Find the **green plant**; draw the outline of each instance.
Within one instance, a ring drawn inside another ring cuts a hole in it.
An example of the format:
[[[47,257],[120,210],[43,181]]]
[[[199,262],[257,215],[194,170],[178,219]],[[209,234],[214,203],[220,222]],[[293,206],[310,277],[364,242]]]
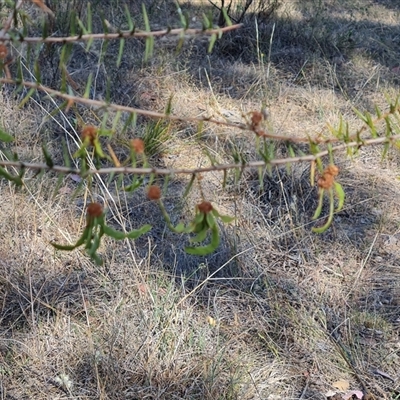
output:
[[[7,152],[8,156],[0,160],[0,176],[20,187],[25,186],[24,176],[28,170],[36,170],[38,174],[50,171],[60,176],[67,174],[78,175],[90,190],[93,176],[99,175],[118,176],[119,190],[135,191],[142,187],[146,188],[149,199],[157,201],[168,227],[178,234],[196,234],[188,240],[192,245],[186,247],[187,253],[195,255],[205,255],[216,250],[220,242],[218,219],[223,223],[232,221],[231,217],[221,216],[207,198],[203,196],[190,223],[174,226],[162,201],[162,190],[154,183],[156,179],[163,179],[166,188],[171,175],[191,175],[183,197],[189,194],[195,181],[200,184],[207,172],[222,172],[221,186],[225,186],[231,171],[236,176],[246,169],[255,169],[259,171],[259,184],[262,185],[264,175],[276,166],[302,162],[311,164],[311,183],[315,184],[315,168],[318,174],[319,203],[313,219],[320,217],[326,192],[330,203],[328,221],[321,227],[314,228],[315,232],[322,233],[331,225],[334,213],[335,194],[338,198],[337,213],[342,209],[344,202],[344,192],[337,179],[340,175],[334,161],[334,154],[342,150],[352,157],[364,146],[384,145],[383,158],[391,146],[400,147],[399,98],[388,102],[388,111],[383,111],[376,106],[376,117],[367,112],[354,111],[363,124],[361,128],[351,133],[348,124],[341,119],[337,127],[328,125],[328,133],[312,137],[308,135],[290,137],[270,132],[266,127],[265,113],[256,110],[247,114],[243,123],[237,124],[208,117],[185,117],[172,113],[172,98],[164,112],[151,111],[111,102],[109,86],[103,100],[91,99],[93,75],[89,75],[84,89],[80,94],[72,87],[67,68],[71,55],[71,44],[83,42],[88,52],[96,41],[119,41],[119,51],[115,61],[116,67],[120,67],[126,40],[144,40],[144,62],[148,62],[153,54],[155,37],[175,34],[181,40],[187,35],[210,35],[209,51],[212,51],[214,42],[225,32],[241,27],[233,24],[223,8],[226,28],[214,28],[211,18],[205,17],[202,29],[190,29],[188,18],[178,11],[181,27],[156,31],[151,31],[145,6],[143,12],[144,27],[139,29],[126,8],[125,13],[128,29],[110,33],[103,18],[104,33],[93,33],[93,15],[89,5],[86,11],[86,20],[76,17],[79,34],[74,31],[66,37],[48,36],[46,30],[41,37],[29,35],[29,20],[24,18],[22,27],[13,24],[21,14],[20,3],[9,2],[9,16],[0,33],[0,66],[3,76],[0,80],[3,85],[11,85],[24,94],[20,107],[24,106],[38,92],[57,99],[61,102],[51,115],[64,111],[74,110],[82,126],[80,142],[73,154],[74,167],[70,166],[68,155],[64,153],[65,165],[58,165],[43,145],[43,163],[20,161],[16,153]],[[216,124],[227,129],[237,128],[253,133],[255,148],[258,160],[248,162],[243,154],[231,153],[235,163],[219,164],[210,156],[210,165],[204,167],[171,169],[151,165],[148,157],[158,153],[169,138],[173,123],[183,121],[197,125],[197,131],[201,132],[204,123]],[[102,237],[107,235],[115,239],[133,239],[151,230],[147,223],[137,230],[127,233],[115,231],[108,226],[103,212],[92,216],[91,204],[88,209],[88,222],[82,235],[74,245],[64,246],[52,243],[59,250],[72,250],[84,244],[89,256],[99,263],[100,259],[97,253]],[[33,72],[29,77],[24,73],[22,55],[14,56],[11,51],[11,46],[23,43],[32,50],[43,44],[47,46],[61,45],[59,64],[59,88],[54,88],[43,85],[38,64],[40,53],[31,62]],[[115,133],[119,129],[123,132],[136,127],[137,116],[144,116],[153,120],[146,125],[144,135],[131,141],[127,162],[122,164],[110,145]],[[81,121],[79,108],[85,107],[103,111],[100,127]],[[270,144],[276,142],[284,142],[289,157],[279,157],[275,146]],[[0,131],[0,141],[7,145],[14,140],[6,131]],[[46,11],[45,4],[40,0],[34,2]],[[325,168],[323,159],[329,155],[329,165]],[[103,45],[100,56],[104,57],[107,45]],[[304,145],[301,151],[295,146],[299,142]],[[120,128],[123,114],[128,116]],[[210,236],[210,244],[203,244]],[[95,202],[99,210],[103,207]]]
[[[165,145],[170,138],[170,134],[171,124],[165,121],[160,119],[155,121],[150,121],[146,124],[144,133],[143,134],[144,147],[146,154],[150,157],[158,154],[164,150]]]
[[[65,250],[70,251],[84,244],[88,255],[100,266],[103,262],[97,253],[102,237],[105,235],[117,240],[127,239],[135,239],[151,230],[151,225],[143,225],[140,229],[131,231],[127,233],[117,231],[106,225],[104,213],[102,206],[98,203],[90,203],[87,208],[87,221],[86,226],[81,236],[74,245],[60,245],[56,243],[51,243],[57,250]]]

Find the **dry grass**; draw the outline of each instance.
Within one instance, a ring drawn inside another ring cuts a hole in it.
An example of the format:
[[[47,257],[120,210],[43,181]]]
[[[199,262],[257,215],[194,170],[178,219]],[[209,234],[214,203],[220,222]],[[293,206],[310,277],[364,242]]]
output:
[[[370,391],[378,399],[400,399],[400,208],[398,200],[400,193],[398,154],[393,151],[382,163],[380,148],[363,150],[353,161],[339,156],[340,178],[347,195],[346,206],[327,233],[319,236],[311,233],[311,218],[317,202],[315,188],[310,187],[308,166],[295,164],[290,172],[283,168],[266,177],[261,191],[258,173],[246,173],[238,186],[230,178],[226,190],[221,190],[221,174],[204,176],[202,191],[225,213],[238,216],[236,224],[224,228],[222,248],[209,257],[190,257],[183,252],[185,239],[166,230],[159,210],[141,192],[125,193],[101,178],[74,196],[77,182],[66,176],[57,195],[52,192],[57,177],[29,178],[25,189],[17,190],[1,181],[0,192],[0,399],[325,399],[335,381],[346,380],[354,390]],[[373,111],[373,104],[385,107],[385,96],[398,96],[400,36],[400,10],[396,1],[310,1],[284,1],[272,18],[258,26],[258,37],[251,15],[242,30],[223,37],[209,57],[204,39],[189,39],[178,56],[171,38],[156,41],[156,57],[146,66],[140,61],[144,43],[128,41],[120,70],[114,66],[118,43],[111,44],[104,60],[99,64],[97,47],[88,54],[76,44],[69,70],[81,95],[89,72],[96,76],[92,95],[103,99],[106,88],[105,77],[111,77],[112,101],[162,112],[172,93],[174,113],[184,116],[206,115],[240,122],[246,113],[267,102],[270,113],[270,129],[289,136],[319,132],[343,115],[353,129],[359,125],[351,107]],[[94,124],[102,119],[101,111],[80,109],[48,119],[56,104],[37,96],[20,110],[10,88],[2,87],[1,116],[3,127],[17,138],[12,148],[23,159],[38,160],[43,139],[56,159],[62,162],[59,144],[63,137],[71,154],[76,150],[77,117]],[[209,163],[208,153],[220,161],[230,160],[234,145],[250,159],[254,157],[253,138],[247,133],[208,125],[199,136],[195,125],[172,123],[168,138],[152,153],[152,162],[169,167],[195,167]],[[95,267],[81,252],[55,253],[49,241],[73,242],[82,228],[84,206],[92,197],[108,206],[107,222],[120,229],[133,229],[148,221],[154,226],[150,235],[137,241],[106,241],[101,249],[105,267]],[[188,218],[200,195],[197,187],[185,202],[180,200],[187,181],[174,178],[166,194],[166,205],[175,220]],[[177,22],[173,3],[153,0],[150,15],[154,28]],[[126,141],[155,127],[143,117],[134,131],[116,136],[111,144],[121,159],[127,154]],[[94,8],[103,12],[114,26],[123,25],[123,7],[119,1],[95,3]],[[44,83],[57,85],[57,49],[47,57],[43,48],[42,67]],[[206,2],[180,2],[183,9],[199,22],[202,12],[212,9]],[[131,13],[139,14],[139,5],[131,5]],[[64,15],[56,34],[65,24]]]

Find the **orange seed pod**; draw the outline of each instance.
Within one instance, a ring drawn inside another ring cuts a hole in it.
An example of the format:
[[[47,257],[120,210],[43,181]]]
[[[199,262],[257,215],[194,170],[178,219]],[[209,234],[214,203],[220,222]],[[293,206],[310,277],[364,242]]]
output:
[[[325,174],[329,174],[333,176],[333,177],[337,176],[339,172],[339,168],[337,166],[333,165],[330,165],[326,168],[325,173]]]
[[[93,147],[94,143],[94,142],[97,136],[97,128],[93,126],[88,125],[83,128],[81,134],[81,138],[84,143],[86,141],[89,142]]]
[[[7,57],[8,53],[8,48],[7,50],[6,44],[5,46],[2,42],[0,45],[0,59],[3,60]]]
[[[161,197],[161,189],[157,185],[153,185],[149,187],[147,194],[148,199],[151,200],[159,200]]]
[[[207,201],[203,201],[203,202],[197,205],[198,210],[202,213],[206,214],[211,212],[213,209],[212,205],[211,203]]]
[[[258,126],[263,119],[263,115],[258,111],[253,111],[252,115],[251,116],[251,124],[254,126]]]
[[[90,203],[87,208],[87,214],[88,216],[93,218],[100,217],[103,213],[103,207],[98,203]]]
[[[334,177],[330,174],[323,174],[325,175],[318,179],[318,187],[322,189],[330,189],[333,185],[334,181]]]
[[[144,141],[142,139],[138,138],[133,138],[130,143],[132,150],[136,153],[140,154],[144,153],[145,145]]]

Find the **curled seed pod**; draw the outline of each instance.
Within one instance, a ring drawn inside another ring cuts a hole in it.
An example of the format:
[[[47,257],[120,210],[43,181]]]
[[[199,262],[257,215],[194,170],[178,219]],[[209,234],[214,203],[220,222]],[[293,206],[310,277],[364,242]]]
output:
[[[151,200],[159,200],[161,197],[161,191],[160,187],[156,185],[153,185],[149,187],[147,194],[148,199]]]
[[[135,138],[131,140],[130,144],[133,151],[138,154],[142,154],[144,153],[145,145],[144,141],[142,139],[138,138]]]
[[[93,126],[87,125],[89,126],[86,126],[82,129],[81,136],[82,141],[86,141],[90,143],[93,147],[94,143],[94,142],[97,136],[97,128]]]
[[[100,217],[103,213],[103,207],[98,203],[90,203],[87,208],[87,214],[88,216],[93,218]]]
[[[197,209],[202,213],[206,214],[210,213],[213,209],[213,207],[211,203],[207,201],[203,201],[203,202],[197,205]]]
[[[2,42],[0,45],[0,60],[4,60],[7,56],[8,54],[8,50],[6,46]]]

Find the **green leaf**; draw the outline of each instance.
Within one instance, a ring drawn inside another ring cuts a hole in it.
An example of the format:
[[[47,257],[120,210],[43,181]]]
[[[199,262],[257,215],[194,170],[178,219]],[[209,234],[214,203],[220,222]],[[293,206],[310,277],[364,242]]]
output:
[[[73,45],[72,43],[66,43],[66,44],[62,46],[60,58],[59,67],[61,70],[65,70],[65,65],[67,65],[69,59],[72,53]]]
[[[237,218],[233,217],[219,214],[219,212],[215,209],[214,208],[211,212],[215,217],[220,219],[221,221],[225,223],[229,223],[235,220]]]
[[[148,224],[144,225],[139,229],[130,231],[126,235],[126,237],[131,239],[135,239],[148,232],[152,229],[152,226]]]
[[[44,143],[42,146],[42,148],[43,154],[45,158],[46,164],[49,168],[51,168],[55,165],[54,164],[49,153]]]
[[[10,135],[4,131],[0,128],[0,141],[3,142],[8,143],[13,141],[14,140],[13,136]]]
[[[226,9],[224,8],[226,7],[222,7],[221,11],[222,11],[225,21],[226,25],[228,26],[232,26],[232,21],[230,19]]]
[[[287,149],[290,156],[290,157],[295,158],[296,156],[295,151],[292,145],[293,144],[288,143],[287,145]]]
[[[318,233],[322,233],[326,231],[330,226],[333,220],[334,209],[334,205],[333,190],[331,190],[329,191],[330,195],[330,207],[329,216],[327,221],[326,224],[321,227],[313,227],[312,230],[313,232]]]
[[[77,29],[76,22],[76,18],[77,16],[75,10],[71,10],[70,19],[70,28],[69,33],[71,36],[75,36],[76,34],[76,27]]]
[[[191,229],[190,232],[198,233],[202,231],[204,229],[209,229],[205,215],[203,214],[204,215],[203,219],[200,223],[196,224],[194,224],[190,225]]]
[[[194,220],[191,222],[195,225],[199,225],[197,224],[202,223],[205,219],[205,215],[204,213],[198,212],[195,216]]]
[[[178,223],[178,224],[175,228],[174,226],[174,231],[177,233],[183,233],[185,230],[185,225],[182,223]]]
[[[64,138],[62,138],[62,148],[64,164],[67,168],[69,168],[71,167],[71,163],[69,155],[69,152]]]
[[[185,251],[189,254],[191,255],[204,256],[209,254],[213,252],[218,248],[220,241],[218,229],[217,225],[215,225],[212,230],[212,235],[210,244],[206,246],[200,247],[185,247]]]
[[[94,41],[93,37],[92,37],[88,40],[85,50],[87,54],[90,50],[90,48],[91,48]]]
[[[127,233],[121,232],[122,231],[117,231],[110,227],[104,224],[103,229],[105,234],[117,240],[121,240],[127,238],[131,239],[135,239],[148,232],[153,227],[150,225],[145,225],[141,227],[141,228],[137,230],[133,230]]]
[[[0,166],[0,175],[4,177],[6,180],[14,182],[15,181],[15,177],[8,173],[4,168]]]
[[[88,241],[86,246],[88,255],[92,258],[96,253],[100,245],[102,234],[98,233],[100,234],[95,234],[91,241]]]
[[[142,3],[142,9],[143,17],[145,25],[145,28],[147,32],[150,32],[151,30],[148,16],[145,5],[146,4]]]
[[[91,33],[92,33],[92,17],[91,6],[90,1],[87,5],[87,22],[88,32]]]
[[[337,212],[341,210],[343,208],[344,204],[345,197],[345,193],[340,183],[336,182],[334,182],[334,188],[339,200],[338,205],[336,211]]]
[[[188,185],[187,186],[184,193],[183,192],[182,198],[186,198],[190,191],[192,187],[196,177],[196,174],[192,174],[191,178]]]
[[[95,253],[95,254],[92,255],[91,258],[96,264],[96,265],[100,266],[103,265],[103,261],[99,255]]]
[[[90,91],[92,83],[93,75],[94,74],[90,73],[86,84],[85,92],[83,96],[83,98],[88,99],[90,95]]]
[[[136,125],[137,119],[137,114],[135,113],[130,113],[123,127],[121,132],[121,136],[126,132],[128,128],[131,128],[134,133]]]
[[[41,82],[40,67],[38,61],[39,60],[35,60],[34,67],[34,71],[36,82],[37,84],[41,84]]]
[[[44,39],[48,37],[49,35],[49,29],[48,29],[49,27],[47,22],[46,19],[43,23],[42,30],[42,38]]]
[[[75,243],[75,245],[60,245],[56,243],[51,242],[51,245],[55,248],[59,250],[71,251],[78,247]]]
[[[353,110],[355,113],[363,122],[368,123],[368,119],[362,112],[358,110],[354,107],[353,106]]]
[[[94,140],[94,144],[95,150],[96,155],[101,158],[107,158],[103,151],[100,143],[98,139]]]
[[[113,238],[117,240],[125,239],[126,238],[126,234],[123,232],[115,230],[112,228],[106,225],[103,226],[104,233],[108,236]]]
[[[86,240],[90,239],[91,234],[92,230],[92,226],[88,225],[85,229],[81,236],[78,240],[74,245],[60,245],[56,243],[52,242],[51,241],[51,245],[57,249],[70,251],[82,245]]]
[[[223,171],[223,177],[222,188],[224,189],[226,188],[227,180],[227,171],[225,168]]]
[[[185,38],[184,39],[184,34],[182,31],[182,34],[180,36],[176,46],[175,54],[178,55],[180,52],[183,46]]]
[[[210,38],[209,46],[208,49],[208,53],[211,53],[214,46],[217,38],[217,34],[212,34]]]
[[[24,98],[19,104],[18,107],[21,108],[27,103],[31,96],[35,93],[36,89],[35,88],[31,88],[28,92],[26,96]]]
[[[195,243],[203,242],[206,239],[208,231],[210,231],[206,228],[203,229],[203,230],[199,232],[196,236],[190,239],[190,242]]]
[[[135,26],[130,14],[128,7],[125,3],[124,5],[125,11],[125,15],[126,15],[129,28],[129,30],[132,34],[134,32]]]
[[[145,43],[145,56],[144,61],[146,62],[153,56],[154,42],[154,37],[147,37]]]
[[[214,226],[216,223],[215,219],[212,213],[210,212],[208,213],[206,213],[206,219],[208,227],[210,228],[214,227]]]
[[[211,29],[212,27],[212,22],[208,17],[207,15],[203,13],[203,28],[204,30]]]
[[[81,29],[84,35],[85,33],[85,35],[89,34],[88,30],[85,27],[81,20],[78,18],[77,20],[78,24]]]
[[[182,28],[186,30],[189,26],[189,20],[188,16],[183,14],[182,10],[177,3],[177,11],[180,18],[180,21]]]
[[[225,215],[219,215],[219,219],[221,219],[221,221],[225,223],[229,223],[235,220],[237,218]]]
[[[125,39],[123,38],[122,37],[119,41],[119,51],[117,61],[117,67],[119,68],[120,66],[123,54],[124,47],[125,43]]]
[[[128,192],[132,192],[136,190],[136,189],[140,187],[143,182],[143,177],[134,177],[132,183],[124,188],[124,191]]]
[[[312,218],[313,220],[317,219],[320,215],[321,214],[323,205],[324,189],[320,189],[319,194],[319,200],[317,208]]]
[[[374,138],[377,138],[378,136],[378,134],[370,113],[366,112],[365,116],[366,118],[366,123],[369,127],[371,132],[371,136]]]
[[[172,95],[174,94],[170,95],[166,106],[165,109],[165,113],[166,115],[170,115],[172,112],[172,102],[174,95]]]
[[[144,61],[146,62],[151,58],[153,54],[154,44],[154,37],[152,36],[147,36],[145,42],[145,54]],[[144,3],[142,3],[142,8],[143,16],[145,24],[145,29],[147,32],[151,32],[151,30],[148,16]]]
[[[116,132],[118,124],[122,114],[122,111],[118,110],[114,118],[110,136]]]

